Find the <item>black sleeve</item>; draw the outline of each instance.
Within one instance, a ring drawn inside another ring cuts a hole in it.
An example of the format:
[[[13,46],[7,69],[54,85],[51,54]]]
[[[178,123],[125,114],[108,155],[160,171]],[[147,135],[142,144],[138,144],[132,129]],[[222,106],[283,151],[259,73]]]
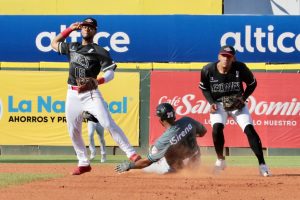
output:
[[[104,72],[111,69],[114,70],[115,70],[117,66],[112,59],[109,53],[110,52],[105,51],[105,56],[103,56],[103,58],[100,63],[102,68],[103,73]]]
[[[244,64],[244,69],[240,71],[242,72],[241,76],[242,74],[242,81],[246,83],[246,87],[245,91],[243,95],[243,98],[246,99],[253,93],[257,85],[257,82],[253,74],[248,67]]]
[[[210,90],[209,77],[209,72],[207,68],[207,66],[204,66],[202,70],[201,71],[201,75],[200,79],[199,88],[202,90]]]
[[[251,84],[246,86],[245,93],[244,91],[243,97],[245,100],[253,93],[257,85],[257,81],[255,79],[254,82]]]
[[[59,42],[58,45],[58,53],[64,55],[69,55],[69,44],[64,42]]]
[[[204,96],[209,103],[210,105],[215,103],[215,102],[210,92],[211,91],[206,90],[202,90],[202,92]]]
[[[203,94],[207,101],[211,104],[215,103],[215,102],[211,94],[210,87],[209,79],[209,75],[207,67],[205,65],[201,71],[201,79],[199,84],[199,88],[201,89]]]

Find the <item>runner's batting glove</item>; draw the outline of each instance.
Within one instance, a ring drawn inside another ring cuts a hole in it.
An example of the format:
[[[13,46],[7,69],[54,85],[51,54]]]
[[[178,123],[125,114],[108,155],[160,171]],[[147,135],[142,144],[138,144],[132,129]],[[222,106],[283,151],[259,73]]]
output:
[[[135,163],[134,162],[130,162],[126,161],[122,163],[117,165],[115,169],[116,172],[120,173],[128,171],[134,167]]]

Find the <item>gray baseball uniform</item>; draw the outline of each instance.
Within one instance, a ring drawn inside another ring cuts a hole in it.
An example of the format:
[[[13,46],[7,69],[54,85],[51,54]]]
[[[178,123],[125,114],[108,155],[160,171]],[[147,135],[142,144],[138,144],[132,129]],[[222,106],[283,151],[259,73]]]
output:
[[[147,157],[154,163],[148,167],[144,168],[145,172],[149,172],[166,173],[173,170],[182,169],[188,161],[193,161],[193,157],[199,158],[200,154],[200,150],[196,140],[196,136],[203,136],[206,131],[205,127],[197,121],[189,117],[184,117],[178,120],[160,136],[152,147]]]

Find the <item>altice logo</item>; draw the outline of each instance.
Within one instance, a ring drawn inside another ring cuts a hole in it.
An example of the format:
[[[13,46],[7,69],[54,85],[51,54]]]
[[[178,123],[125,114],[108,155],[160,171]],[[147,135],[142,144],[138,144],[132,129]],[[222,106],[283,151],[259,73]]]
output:
[[[248,52],[252,53],[257,52],[265,53],[265,52],[269,51],[273,53],[279,52],[288,53],[292,53],[300,50],[300,34],[291,32],[284,32],[276,31],[275,26],[269,25],[266,27],[254,27],[251,25],[246,25],[244,30],[240,32],[227,32],[222,35],[220,42],[222,46],[228,43],[227,40],[233,40],[235,49],[240,52]]]

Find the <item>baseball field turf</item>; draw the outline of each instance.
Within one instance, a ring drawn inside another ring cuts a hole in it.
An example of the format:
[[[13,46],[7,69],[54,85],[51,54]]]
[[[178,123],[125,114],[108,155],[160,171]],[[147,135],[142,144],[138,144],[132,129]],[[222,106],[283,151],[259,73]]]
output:
[[[54,164],[61,164],[61,165],[73,163],[75,167],[77,161],[76,157],[72,155],[52,155],[28,156],[18,155],[20,156],[12,155],[2,155],[0,158],[0,163],[2,164],[6,163],[15,164],[33,164],[37,165]],[[57,173],[50,173],[52,174],[44,173],[35,174],[33,173],[6,173],[0,171],[0,187],[6,187],[12,185],[22,184],[38,180],[42,180],[60,177],[64,175]],[[300,156],[270,156],[266,157],[266,161],[270,167],[275,168],[281,167],[296,168],[300,168]],[[255,156],[229,156],[226,158],[228,166],[250,167],[254,167],[257,165]],[[119,163],[127,159],[126,157],[121,155],[108,155],[108,161],[103,165],[109,165],[113,168],[115,164]],[[212,165],[215,160],[215,156],[202,156],[202,165],[207,166]],[[93,164],[97,164],[101,161],[97,158],[91,162]]]
[[[271,177],[262,177],[258,175],[257,162],[255,156],[230,156],[226,157],[228,168],[219,175],[213,175],[212,170],[215,160],[215,156],[202,156],[202,164],[199,171],[189,172],[181,172],[176,174],[164,175],[149,174],[145,173],[140,170],[135,170],[122,174],[118,174],[113,171],[116,164],[126,160],[126,156],[116,155],[118,156],[109,155],[107,163],[100,163],[100,156],[91,162],[92,171],[78,176],[73,176],[69,174],[77,164],[77,160],[75,155],[63,156],[47,156],[43,155],[35,156],[20,156],[0,155],[0,199],[4,199],[8,200],[13,199],[31,200],[78,199],[129,199],[133,200],[144,199],[205,199],[273,199],[298,199],[300,193],[298,189],[300,181],[300,156],[266,156],[266,161],[272,173]]]

